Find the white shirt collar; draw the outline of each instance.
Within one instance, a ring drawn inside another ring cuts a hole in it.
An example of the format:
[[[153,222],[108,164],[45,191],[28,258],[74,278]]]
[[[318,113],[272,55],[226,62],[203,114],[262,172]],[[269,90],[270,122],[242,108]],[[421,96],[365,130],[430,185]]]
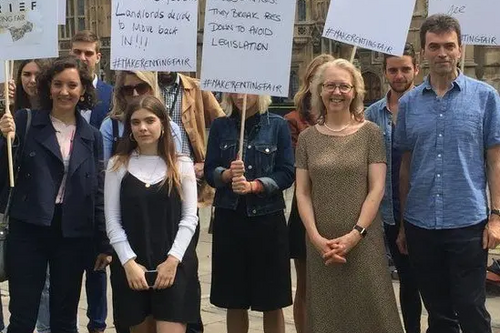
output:
[[[94,88],[98,88],[97,87],[98,78],[96,74],[94,74],[94,78],[92,83],[93,83]]]

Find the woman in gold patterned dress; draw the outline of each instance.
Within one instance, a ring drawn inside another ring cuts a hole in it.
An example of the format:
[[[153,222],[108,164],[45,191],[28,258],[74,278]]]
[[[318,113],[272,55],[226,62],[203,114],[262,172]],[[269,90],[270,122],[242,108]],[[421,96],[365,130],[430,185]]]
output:
[[[346,60],[338,59],[320,66],[312,86],[312,111],[318,115],[318,124],[303,131],[299,137],[296,155],[296,180],[299,211],[308,235],[307,246],[307,316],[308,332],[335,333],[401,333],[402,329],[385,257],[381,223],[377,213],[383,196],[386,168],[385,150],[382,134],[377,125],[363,119],[363,108],[364,86],[362,77],[358,70]]]

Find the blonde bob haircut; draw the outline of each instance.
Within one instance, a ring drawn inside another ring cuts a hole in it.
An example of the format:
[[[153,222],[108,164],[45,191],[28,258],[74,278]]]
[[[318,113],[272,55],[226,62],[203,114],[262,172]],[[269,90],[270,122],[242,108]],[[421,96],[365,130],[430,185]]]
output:
[[[356,121],[360,122],[364,120],[364,106],[363,102],[365,94],[364,80],[358,69],[348,61],[344,59],[335,59],[337,60],[330,61],[320,66],[317,71],[311,87],[312,98],[311,101],[311,110],[317,119],[318,123],[322,124],[324,123],[327,111],[322,99],[321,94],[325,78],[324,77],[326,70],[330,68],[335,67],[345,70],[350,73],[352,79],[352,83],[354,91],[354,98],[351,103],[349,108],[350,112]]]
[[[151,87],[152,95],[161,101],[163,101],[163,98],[160,89],[158,85],[156,76],[154,72],[148,71],[119,71],[116,76],[116,80],[114,93],[113,100],[113,106],[109,116],[120,121],[124,121],[124,113],[128,106],[124,96],[121,89],[124,85],[126,76],[129,75],[134,75],[140,80],[146,83]]]
[[[227,116],[231,116],[233,112],[233,107],[235,107],[232,101],[231,97],[232,93],[224,93],[222,97],[221,106],[222,110],[223,109]],[[271,96],[267,95],[258,95],[258,100],[257,102],[258,106],[258,110],[260,114],[265,113],[272,102]]]

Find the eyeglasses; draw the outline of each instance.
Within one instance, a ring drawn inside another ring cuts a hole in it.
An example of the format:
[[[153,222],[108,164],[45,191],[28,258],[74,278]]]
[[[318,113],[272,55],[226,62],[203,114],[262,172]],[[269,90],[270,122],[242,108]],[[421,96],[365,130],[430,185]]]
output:
[[[134,90],[139,95],[143,95],[147,93],[151,90],[151,88],[148,84],[143,82],[136,85],[126,85],[121,87],[121,91],[124,95],[129,96],[133,96],[134,94]]]
[[[353,86],[348,84],[340,84],[330,83],[326,83],[322,85],[324,90],[325,90],[328,92],[333,92],[338,88],[340,92],[340,93],[345,94],[349,93],[353,88]]]

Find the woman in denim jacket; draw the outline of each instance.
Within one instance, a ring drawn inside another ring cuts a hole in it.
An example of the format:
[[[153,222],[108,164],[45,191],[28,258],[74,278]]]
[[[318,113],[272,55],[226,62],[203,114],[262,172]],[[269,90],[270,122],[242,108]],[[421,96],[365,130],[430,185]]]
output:
[[[240,112],[243,104],[243,94],[225,94],[221,105],[229,116],[216,119],[211,127],[205,164],[205,173],[208,183],[216,189],[214,204],[215,216],[213,231],[211,302],[215,305],[227,309],[227,333],[248,332],[248,309],[264,312],[264,332],[284,332],[284,322],[282,308],[291,305],[291,286],[287,228],[284,213],[285,204],[282,191],[291,186],[294,180],[293,151],[289,129],[286,121],[282,117],[266,112],[271,100],[269,96],[247,95],[247,104],[243,155],[242,159],[237,158],[238,142],[241,120]]]

